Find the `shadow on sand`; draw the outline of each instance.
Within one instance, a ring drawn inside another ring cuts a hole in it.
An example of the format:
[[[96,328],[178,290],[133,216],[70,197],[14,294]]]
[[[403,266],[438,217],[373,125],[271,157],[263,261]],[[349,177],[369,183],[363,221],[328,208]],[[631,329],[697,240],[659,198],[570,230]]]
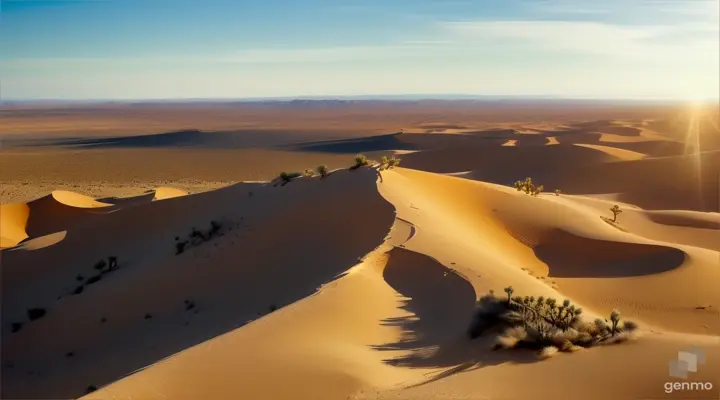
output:
[[[389,260],[383,274],[385,281],[405,298],[400,307],[410,315],[382,320],[383,325],[402,328],[402,338],[397,342],[373,346],[374,350],[383,351],[402,352],[402,355],[384,360],[388,364],[400,367],[413,368],[446,369],[440,372],[432,371],[422,384],[441,379],[456,373],[509,362],[524,363],[537,361],[537,357],[530,351],[504,352],[490,350],[494,337],[490,335],[474,340],[468,338],[466,331],[471,321],[476,301],[476,293],[473,287],[465,278],[431,258],[405,249],[398,248],[391,250]]]

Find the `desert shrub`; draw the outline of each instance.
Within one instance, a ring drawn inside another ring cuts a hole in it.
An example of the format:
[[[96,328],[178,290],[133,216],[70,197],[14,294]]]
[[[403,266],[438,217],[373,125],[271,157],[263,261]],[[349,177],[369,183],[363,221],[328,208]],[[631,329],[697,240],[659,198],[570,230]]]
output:
[[[77,275],[76,278],[77,281],[83,281],[84,279],[85,278],[81,275]]]
[[[303,173],[304,176],[309,177],[314,177],[316,172],[311,169],[305,169]]]
[[[400,159],[399,159],[394,156],[393,156],[389,158],[386,156],[382,156],[380,162],[379,170],[383,171],[381,170],[391,169],[396,166],[400,165]]]
[[[72,294],[75,295],[81,294],[84,290],[84,286],[82,285],[80,285],[73,290]]]
[[[614,310],[610,315],[611,325],[600,319],[591,324],[582,321],[583,310],[566,299],[559,304],[556,299],[530,296],[512,296],[515,291],[511,286],[504,289],[506,297],[497,297],[492,293],[481,297],[477,304],[476,310],[468,331],[470,338],[474,339],[495,328],[505,329],[496,339],[493,349],[527,348],[543,351],[551,346],[557,351],[572,352],[584,347],[590,347],[595,345],[617,343],[633,338],[638,325],[631,321],[621,322],[621,314]]]
[[[21,330],[23,325],[23,324],[19,322],[15,322],[11,324],[11,332],[14,333],[15,333]]]
[[[538,358],[542,360],[550,358],[554,356],[558,352],[558,348],[554,346],[547,346],[543,348],[542,348],[540,352],[538,354]]]
[[[91,277],[86,281],[87,286],[95,283],[101,280],[102,279],[102,275],[96,275]]]
[[[185,300],[184,302],[185,306],[185,310],[190,310],[194,308],[195,308],[195,303],[191,300]]]
[[[300,177],[302,174],[298,172],[281,172],[279,177],[280,179],[281,185],[283,186],[291,181],[295,178]]]
[[[278,308],[276,304],[271,304],[269,307],[269,312],[271,313],[277,310]]]
[[[316,169],[316,172],[320,175],[321,179],[323,179],[327,176],[328,172],[328,170],[327,166],[323,165],[319,165]]]
[[[182,241],[175,243],[176,251],[176,255],[182,254],[184,251],[188,243],[187,241]]]
[[[612,222],[617,222],[617,216],[624,211],[617,205],[614,205],[610,210],[613,214],[613,218]]]
[[[144,319],[151,319],[152,317],[152,315],[148,313],[149,314],[145,314]]]
[[[561,196],[559,195],[563,192],[559,189],[556,189],[555,191],[555,195],[557,196]]]
[[[68,358],[74,357],[74,355],[75,355],[73,351],[72,351],[65,353],[65,357]]]
[[[100,260],[94,265],[94,269],[99,270],[101,270],[106,267],[107,264],[106,264],[105,260]]]
[[[86,388],[86,393],[88,394],[97,391],[97,387],[93,385],[91,385]]]
[[[32,321],[34,321],[43,317],[47,314],[47,311],[43,308],[32,308],[27,310],[27,312],[28,318]]]
[[[517,191],[521,191],[527,194],[532,196],[536,196],[540,194],[544,189],[543,185],[535,185],[530,177],[528,177],[523,181],[517,181],[513,184]]]
[[[369,161],[366,156],[362,154],[358,154],[357,156],[356,154],[354,161],[354,165],[350,167],[350,170],[354,170],[359,168],[363,166],[367,166],[369,163]]]

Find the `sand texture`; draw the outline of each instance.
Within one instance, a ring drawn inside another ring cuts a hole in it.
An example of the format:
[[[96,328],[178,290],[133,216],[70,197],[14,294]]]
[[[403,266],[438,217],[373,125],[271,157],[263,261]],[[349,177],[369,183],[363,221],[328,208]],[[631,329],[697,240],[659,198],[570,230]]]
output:
[[[717,115],[708,110],[652,109],[478,110],[425,105],[385,107],[358,104],[288,111],[283,120],[270,106],[236,113],[222,109],[124,111],[114,107],[51,112],[41,109],[3,110],[0,120],[10,123],[0,155],[2,298],[2,398],[355,400],[606,399],[711,399],[720,396],[720,136]],[[466,334],[479,296],[509,286],[518,294],[568,299],[582,308],[589,322],[616,309],[640,327],[635,341],[557,354],[543,361],[531,350],[492,351],[492,336],[470,340]],[[712,390],[666,392],[669,362],[690,345],[704,348],[706,359],[688,381],[713,383]],[[401,166],[379,171],[376,164],[349,169],[357,152],[377,161],[386,154],[401,158]],[[326,176],[301,176],[284,183],[279,172],[301,171],[323,164],[331,172]],[[545,188],[534,197],[514,189],[513,182],[528,177]],[[84,128],[83,134],[69,135],[75,125]],[[614,222],[610,207],[623,209]]]

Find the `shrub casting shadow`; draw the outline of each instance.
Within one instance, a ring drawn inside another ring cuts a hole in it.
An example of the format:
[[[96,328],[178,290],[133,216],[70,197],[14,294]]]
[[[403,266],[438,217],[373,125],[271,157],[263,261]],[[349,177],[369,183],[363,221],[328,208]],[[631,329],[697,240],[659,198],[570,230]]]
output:
[[[383,276],[386,282],[401,295],[407,299],[403,300],[401,308],[412,315],[382,320],[383,325],[402,328],[402,337],[398,342],[372,346],[377,351],[404,351],[410,353],[384,360],[388,365],[413,368],[450,368],[432,376],[424,383],[443,378],[453,374],[478,368],[488,365],[495,365],[507,362],[530,362],[538,360],[531,352],[516,352],[510,353],[489,351],[495,338],[489,337],[471,341],[467,334],[467,330],[473,317],[477,296],[473,287],[465,278],[431,258],[402,248],[396,248],[391,251]]]

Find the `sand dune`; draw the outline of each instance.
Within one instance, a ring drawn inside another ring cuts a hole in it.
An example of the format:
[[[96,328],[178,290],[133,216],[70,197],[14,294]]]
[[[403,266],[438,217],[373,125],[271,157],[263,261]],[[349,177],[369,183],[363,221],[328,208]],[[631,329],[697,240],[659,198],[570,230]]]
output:
[[[586,144],[582,144],[576,143],[575,146],[579,146],[594,149],[605,153],[613,156],[621,160],[627,161],[628,160],[639,160],[647,157],[647,154],[640,153],[628,150],[626,150],[614,147],[597,145]]]
[[[159,187],[154,192],[154,200],[161,200],[178,197],[184,196],[188,194],[188,193],[182,190],[168,187]]]
[[[335,174],[323,181],[303,182],[276,188],[265,185],[239,185],[211,193],[181,197],[129,208],[105,215],[101,221],[78,228],[57,245],[31,252],[9,251],[3,254],[3,278],[9,289],[5,291],[3,326],[8,330],[11,322],[23,321],[26,308],[47,307],[48,316],[27,326],[3,342],[3,358],[14,362],[14,368],[5,372],[12,382],[3,386],[3,396],[69,397],[81,395],[88,385],[108,383],[132,371],[264,315],[272,305],[282,307],[308,295],[347,269],[353,262],[379,244],[392,223],[392,208],[374,190],[375,172],[355,171],[351,173]],[[223,236],[192,247],[176,257],[174,236],[185,237],[194,225],[201,229],[212,219],[223,215]],[[120,268],[73,297],[73,289],[84,282],[76,280],[77,274],[86,278],[94,275],[93,266],[97,260],[111,255],[118,257]],[[320,203],[325,223],[318,221],[316,213],[295,211],[312,209]],[[345,193],[330,204],[322,202],[327,193]],[[198,304],[191,313],[184,309],[183,300],[190,300]],[[56,339],[50,342],[42,340],[48,330],[56,331]],[[141,344],[125,340],[129,336],[142,338]],[[73,351],[77,356],[69,360],[62,356]],[[289,276],[286,270],[291,263],[295,272]],[[66,323],[69,317],[77,321],[73,326]],[[127,287],[132,287],[133,296],[127,296]],[[146,313],[153,317],[144,321]]]
[[[2,251],[2,398],[171,399],[390,400],[573,398],[709,398],[720,394],[720,296],[715,283],[720,281],[720,216],[718,208],[718,151],[688,152],[676,135],[663,135],[664,126],[625,115],[600,115],[594,120],[481,123],[469,118],[451,120],[446,112],[403,120],[404,133],[288,141],[269,137],[275,149],[254,150],[245,168],[275,168],[269,156],[291,155],[311,167],[325,162],[332,172],[326,177],[300,177],[280,186],[277,174],[198,193],[170,183],[136,185],[132,194],[97,196],[59,190],[33,201],[1,205]],[[563,353],[541,362],[531,350],[492,351],[493,336],[469,340],[466,333],[478,296],[512,286],[515,294],[568,299],[583,309],[584,319],[607,318],[613,308],[640,325],[638,341]],[[116,142],[146,147],[169,139],[167,159],[194,153],[237,136],[189,131],[175,135],[130,136],[80,144],[105,147],[97,161],[121,154]],[[691,380],[714,382],[712,391],[665,393],[669,363],[687,346],[702,346],[707,357]],[[373,166],[347,170],[355,152],[374,158],[391,153],[401,157],[401,167],[377,172]],[[537,197],[515,190],[511,183],[529,175],[546,190]],[[208,163],[250,152],[207,152]],[[32,308],[44,308],[45,316],[30,321]],[[139,149],[135,155],[160,155],[159,150]],[[623,211],[614,222],[610,207],[617,204]],[[197,170],[203,165],[183,160]],[[179,142],[189,147],[174,151]]]
[[[96,216],[113,210],[112,204],[100,202],[84,195],[67,191],[54,191],[49,195],[26,204],[13,204],[3,205],[0,209],[0,216],[2,217],[3,247],[12,247],[27,238],[34,238],[62,231],[74,225],[80,224],[94,218]]]

